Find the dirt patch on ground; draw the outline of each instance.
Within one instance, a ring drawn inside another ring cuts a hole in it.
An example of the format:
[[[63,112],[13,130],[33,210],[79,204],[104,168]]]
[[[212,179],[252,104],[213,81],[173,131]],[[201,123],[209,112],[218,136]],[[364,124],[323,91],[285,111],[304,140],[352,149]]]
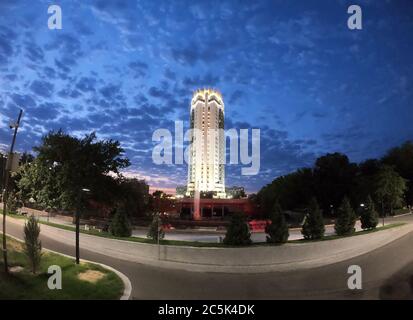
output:
[[[100,271],[93,270],[89,270],[78,274],[78,278],[83,281],[86,281],[91,283],[95,283],[105,277],[105,274]]]
[[[19,273],[23,271],[25,269],[21,266],[12,266],[14,267],[10,267],[9,270],[12,273]]]
[[[22,252],[23,250],[23,244],[19,242],[15,241],[12,241],[8,240],[7,245],[8,249],[14,251],[18,252]]]

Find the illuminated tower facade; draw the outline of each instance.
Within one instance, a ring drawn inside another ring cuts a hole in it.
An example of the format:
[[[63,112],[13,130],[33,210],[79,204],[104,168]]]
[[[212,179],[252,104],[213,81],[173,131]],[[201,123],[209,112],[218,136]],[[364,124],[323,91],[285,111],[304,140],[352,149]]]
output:
[[[191,102],[190,117],[190,128],[192,129],[191,142],[188,157],[189,162],[188,171],[188,176],[187,195],[192,196],[198,192],[212,192],[214,197],[221,198],[225,198],[225,146],[224,123],[224,104],[222,96],[218,91],[209,89],[202,89],[194,92]]]

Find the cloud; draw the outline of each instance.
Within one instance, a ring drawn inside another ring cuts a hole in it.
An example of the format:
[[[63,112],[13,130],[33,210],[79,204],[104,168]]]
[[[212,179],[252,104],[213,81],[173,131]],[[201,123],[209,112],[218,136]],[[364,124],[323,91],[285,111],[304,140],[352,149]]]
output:
[[[30,107],[34,107],[36,106],[36,102],[34,101],[33,97],[29,95],[15,93],[11,95],[11,97],[14,103],[18,106],[22,108]]]
[[[42,77],[48,78],[51,79],[55,79],[57,77],[57,73],[55,69],[49,66],[44,66],[42,72]]]
[[[15,74],[7,74],[3,77],[5,77],[5,79],[11,82],[13,82],[17,80],[18,78],[19,77]]]
[[[31,91],[35,94],[42,97],[47,98],[51,97],[53,93],[54,86],[52,83],[44,81],[39,80],[35,80],[31,83],[30,87]]]
[[[324,112],[314,111],[316,112],[312,112],[312,116],[316,118],[324,118],[328,116],[328,114]]]
[[[12,43],[15,38],[16,40],[17,34],[8,27],[2,26],[0,24],[0,65],[4,65],[5,64],[12,58],[15,51]]]
[[[148,65],[147,64],[140,61],[135,61],[130,63],[129,62],[128,68],[129,66],[129,69],[132,73],[134,77],[134,78],[138,78],[143,77],[146,75],[148,69]]]
[[[183,86],[187,89],[192,91],[193,90],[200,87],[213,87],[218,86],[219,82],[220,82],[220,78],[218,75],[214,75],[210,73],[209,73],[202,75],[198,75],[190,77],[185,77],[182,82]]]
[[[34,107],[26,108],[26,110],[27,116],[35,118],[37,120],[53,120],[57,118],[60,114],[60,110],[62,110],[63,106],[57,103],[51,103],[48,102],[40,104],[38,107]]]
[[[164,72],[165,77],[170,80],[176,80],[176,73],[172,71],[168,68],[166,68]]]
[[[148,92],[149,95],[153,97],[158,98],[168,99],[172,97],[171,94],[166,91],[156,87],[151,87]]]
[[[120,96],[120,85],[108,84],[99,90],[99,91],[103,96],[105,98],[109,100],[113,100],[119,98]]]
[[[370,19],[361,33],[350,32],[345,26],[346,6],[333,1],[321,4],[294,1],[287,5],[272,1],[251,2],[243,7],[232,1],[193,2],[109,1],[100,0],[85,4],[78,1],[64,9],[64,30],[53,32],[47,29],[44,19],[37,18],[44,6],[40,1],[0,1],[2,16],[0,24],[0,104],[1,112],[0,145],[9,140],[9,132],[3,129],[6,119],[15,117],[20,106],[25,108],[24,123],[17,148],[31,148],[45,131],[62,127],[70,133],[78,135],[95,129],[100,138],[118,138],[132,160],[132,169],[141,172],[169,188],[186,182],[186,166],[155,166],[151,160],[152,132],[158,127],[174,130],[174,120],[181,119],[188,126],[190,100],[193,90],[202,87],[218,88],[223,94],[226,105],[226,127],[261,128],[262,167],[259,176],[241,177],[239,165],[227,167],[227,185],[240,184],[255,190],[278,175],[309,165],[320,152],[343,151],[359,159],[380,155],[384,147],[393,146],[402,138],[412,136],[411,113],[413,66],[411,58],[413,46],[407,31],[412,28],[409,6],[369,2]]]
[[[56,50],[60,52],[64,56],[70,56],[74,58],[80,58],[83,54],[81,41],[76,36],[69,33],[61,33],[58,37],[54,38],[51,42],[45,45],[45,50]]]
[[[61,98],[67,98],[65,99],[73,98],[73,99],[77,98],[81,96],[81,92],[77,90],[73,90],[68,88],[65,88],[61,90],[57,93]]]
[[[207,45],[200,43],[193,42],[185,45],[184,47],[179,46],[171,48],[171,55],[174,60],[179,63],[185,65],[194,65],[199,62],[209,63],[219,59],[221,51],[225,50],[216,43],[214,47],[214,50],[210,50],[212,45]]]
[[[32,62],[37,63],[42,63],[44,60],[44,53],[40,46],[37,46],[35,43],[31,42],[27,42],[25,43],[26,55],[27,59]]]
[[[67,60],[59,59],[55,59],[54,62],[56,66],[57,67],[63,72],[67,75],[68,74],[71,72],[71,68],[70,65],[72,65],[74,61],[69,59]]]
[[[234,104],[241,100],[244,95],[244,92],[240,90],[235,90],[231,95],[229,99],[229,103]]]
[[[89,77],[83,77],[77,82],[76,87],[77,89],[82,92],[94,92],[97,90],[95,89],[96,83],[96,79]]]

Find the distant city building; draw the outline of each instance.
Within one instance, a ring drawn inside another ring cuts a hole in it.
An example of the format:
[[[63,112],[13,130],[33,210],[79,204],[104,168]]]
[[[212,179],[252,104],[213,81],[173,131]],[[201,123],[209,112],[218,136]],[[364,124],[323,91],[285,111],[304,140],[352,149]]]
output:
[[[192,129],[191,146],[189,153],[188,180],[186,195],[193,196],[196,190],[202,193],[213,193],[214,197],[221,198],[225,198],[225,144],[224,123],[224,104],[222,96],[218,91],[209,89],[204,89],[195,91],[191,101],[190,118],[190,128]]]
[[[234,187],[227,187],[226,190],[226,194],[228,198],[237,199],[243,198],[246,197],[246,193],[245,192],[244,187],[232,186]]]

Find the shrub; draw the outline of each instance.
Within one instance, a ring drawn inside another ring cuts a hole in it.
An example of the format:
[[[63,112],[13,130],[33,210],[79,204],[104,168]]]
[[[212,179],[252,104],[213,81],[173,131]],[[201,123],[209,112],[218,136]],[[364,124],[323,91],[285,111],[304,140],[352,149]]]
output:
[[[161,240],[164,238],[165,234],[165,233],[162,227],[162,221],[159,215],[159,214],[154,213],[156,214],[153,214],[153,218],[148,230],[147,237],[148,238],[152,239],[154,242],[158,242],[158,240]]]
[[[126,212],[123,207],[123,206],[117,208],[113,217],[109,228],[110,232],[113,236],[122,237],[130,237],[132,234],[132,228]]]
[[[289,232],[288,225],[285,218],[283,211],[278,202],[276,202],[273,207],[270,218],[272,224],[267,224],[265,231],[267,234],[266,241],[269,243],[283,243],[287,242],[289,236]]]
[[[335,222],[335,227],[334,227],[337,235],[348,235],[354,233],[355,229],[354,227],[357,218],[348,198],[346,196],[342,201],[342,202],[338,210],[338,214],[337,218]]]
[[[247,221],[245,215],[241,213],[234,213],[231,218],[230,223],[227,229],[225,237],[223,241],[225,244],[238,246],[239,245],[248,245],[252,243],[251,239],[251,235]]]
[[[10,192],[7,198],[7,209],[9,213],[16,213],[17,210],[19,205],[18,202],[17,196],[14,192]]]
[[[25,223],[24,230],[24,241],[25,239],[24,251],[29,261],[31,268],[32,273],[35,274],[40,264],[42,247],[41,242],[39,239],[40,230],[40,226],[36,218],[32,214]]]
[[[361,224],[362,229],[375,229],[378,224],[379,220],[379,216],[376,210],[375,209],[374,203],[370,196],[369,195],[366,201],[364,209],[361,214],[360,218]]]
[[[325,232],[325,228],[322,214],[317,202],[315,198],[312,198],[310,202],[308,212],[305,218],[305,221],[302,228],[302,233],[305,239],[311,239],[309,240],[319,239],[323,238]]]

